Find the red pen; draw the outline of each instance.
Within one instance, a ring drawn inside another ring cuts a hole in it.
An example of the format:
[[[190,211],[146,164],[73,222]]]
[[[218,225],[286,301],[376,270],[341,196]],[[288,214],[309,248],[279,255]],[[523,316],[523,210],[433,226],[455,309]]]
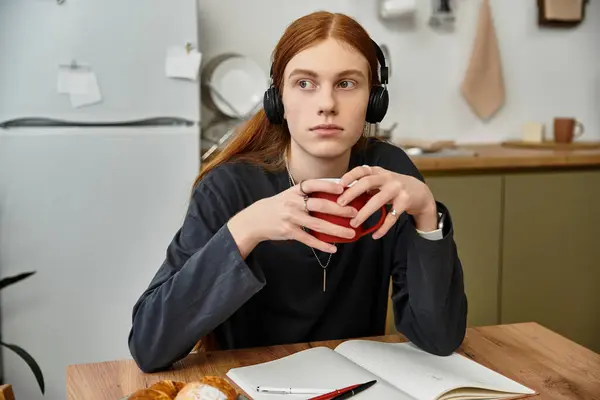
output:
[[[344,388],[333,390],[335,391],[330,392],[308,399],[309,400],[327,400],[337,395],[350,391],[355,388],[359,386],[360,386],[360,384],[356,384]]]

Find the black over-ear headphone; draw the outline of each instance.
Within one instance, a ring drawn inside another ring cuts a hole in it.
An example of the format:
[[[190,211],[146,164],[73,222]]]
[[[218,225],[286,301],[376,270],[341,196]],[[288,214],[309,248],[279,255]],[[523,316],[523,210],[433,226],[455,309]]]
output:
[[[372,86],[370,93],[366,116],[366,122],[373,123],[381,122],[386,114],[389,103],[389,98],[387,90],[385,86],[388,82],[388,70],[383,52],[376,42],[372,41],[374,45],[380,66],[380,77],[381,85]],[[273,67],[271,66],[270,74],[271,80],[271,84],[264,94],[263,103],[263,107],[268,120],[273,124],[282,124],[284,120],[284,109],[281,97],[278,90],[274,85],[273,80]]]

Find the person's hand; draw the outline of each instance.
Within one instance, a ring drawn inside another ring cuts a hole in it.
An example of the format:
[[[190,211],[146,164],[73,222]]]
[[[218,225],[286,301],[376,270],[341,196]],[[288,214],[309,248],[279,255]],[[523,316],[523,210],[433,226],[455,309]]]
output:
[[[247,255],[259,242],[267,240],[296,240],[316,249],[326,252],[334,253],[337,249],[334,245],[321,241],[301,228],[305,227],[314,231],[346,238],[352,238],[356,235],[354,230],[312,216],[307,213],[313,211],[350,218],[357,216],[357,210],[348,206],[344,207],[330,200],[310,197],[305,201],[305,195],[314,192],[326,192],[339,195],[343,192],[343,188],[339,183],[315,179],[307,180],[284,191],[274,196],[257,201],[233,217],[227,224],[243,255]]]
[[[422,231],[431,231],[437,229],[437,212],[435,200],[433,195],[425,183],[411,176],[403,175],[375,166],[362,166],[352,169],[343,176],[340,183],[344,187],[355,181],[338,199],[338,204],[345,205],[363,193],[374,193],[373,196],[351,221],[351,226],[356,227],[363,223],[368,217],[387,204],[391,204],[392,208],[381,227],[373,233],[373,238],[378,239],[385,235],[394,224],[399,216],[404,212],[414,217],[416,224],[416,228]]]

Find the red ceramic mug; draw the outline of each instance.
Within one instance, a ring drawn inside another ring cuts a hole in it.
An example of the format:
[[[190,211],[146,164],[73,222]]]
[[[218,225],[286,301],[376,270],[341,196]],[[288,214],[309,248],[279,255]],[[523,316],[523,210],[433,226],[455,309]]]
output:
[[[356,241],[362,237],[375,231],[383,224],[387,213],[386,206],[381,206],[381,216],[379,220],[373,227],[365,227],[366,222],[355,228],[350,225],[351,218],[343,217],[319,212],[311,211],[310,215],[327,221],[339,225],[353,229],[356,233],[354,237],[350,239],[331,235],[315,231],[308,231],[314,236],[321,241],[329,243],[347,243]],[[347,205],[353,207],[358,211],[369,201],[372,196],[367,193],[363,193]],[[340,195],[322,192],[309,193],[309,197],[320,198],[336,202]],[[330,181],[339,182],[339,179],[324,179]],[[351,183],[348,187],[352,186]]]

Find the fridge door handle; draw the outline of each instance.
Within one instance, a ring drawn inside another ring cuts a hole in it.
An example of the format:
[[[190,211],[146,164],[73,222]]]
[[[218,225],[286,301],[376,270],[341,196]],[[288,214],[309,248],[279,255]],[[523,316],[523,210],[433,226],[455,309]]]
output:
[[[196,124],[194,121],[183,118],[175,117],[159,117],[136,120],[126,121],[96,122],[86,122],[70,121],[47,118],[28,117],[30,118],[19,118],[0,122],[0,128],[5,129],[27,127],[125,127],[130,126],[134,127],[153,126],[192,126]]]

